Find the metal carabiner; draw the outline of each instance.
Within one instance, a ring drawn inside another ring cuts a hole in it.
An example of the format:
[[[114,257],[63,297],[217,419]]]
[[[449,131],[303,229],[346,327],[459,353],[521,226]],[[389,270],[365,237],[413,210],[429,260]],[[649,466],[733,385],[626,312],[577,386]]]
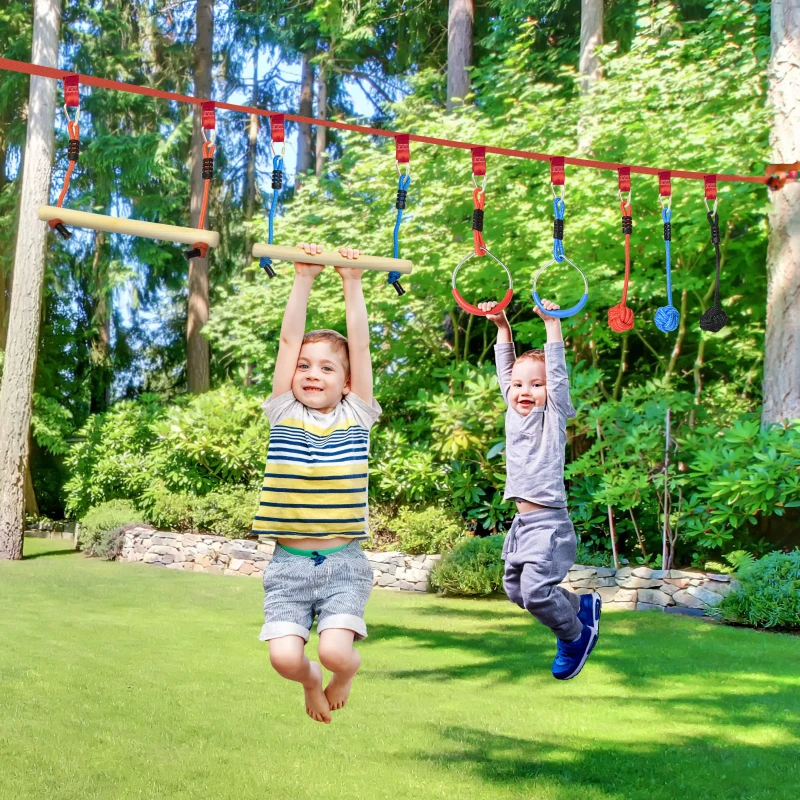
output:
[[[480,189],[485,195],[485,189],[487,182],[488,176],[485,172],[483,176],[482,186],[480,188],[477,183],[475,174],[473,172],[472,178],[475,189]]]
[[[410,161],[405,163],[406,167],[405,173],[406,177],[410,176]],[[399,178],[402,174],[399,166],[400,162],[396,160],[396,170]]]
[[[551,189],[554,199],[560,199],[563,201],[565,197],[566,188],[566,184],[561,184],[562,189],[560,197],[556,191],[556,184],[551,184]]]

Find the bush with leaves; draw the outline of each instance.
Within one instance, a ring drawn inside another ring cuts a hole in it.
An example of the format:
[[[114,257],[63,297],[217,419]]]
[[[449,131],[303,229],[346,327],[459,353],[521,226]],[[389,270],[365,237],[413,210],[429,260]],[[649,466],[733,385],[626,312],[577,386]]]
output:
[[[430,584],[433,589],[444,595],[477,596],[486,596],[503,591],[502,582],[504,567],[502,559],[503,534],[484,537],[472,537],[458,543],[433,570],[430,577]]]
[[[743,568],[738,572],[739,588],[728,594],[717,608],[718,615],[724,620],[754,627],[794,630],[800,629],[800,548],[788,553],[774,552]]]
[[[392,527],[398,539],[399,549],[410,554],[438,554],[450,551],[457,542],[468,534],[462,519],[453,513],[436,506],[430,506],[419,510],[408,507],[401,508],[397,516],[392,522]]]
[[[127,500],[112,500],[91,508],[79,522],[78,545],[87,555],[99,557],[108,560],[115,560],[121,552],[123,539],[123,530],[129,524],[144,522],[142,514]]]

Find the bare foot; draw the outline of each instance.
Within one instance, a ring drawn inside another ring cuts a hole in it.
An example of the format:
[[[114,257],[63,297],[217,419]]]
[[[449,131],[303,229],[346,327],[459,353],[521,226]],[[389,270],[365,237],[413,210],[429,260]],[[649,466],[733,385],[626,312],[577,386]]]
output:
[[[338,678],[336,674],[334,674],[324,692],[329,704],[331,711],[340,709],[344,707],[348,699],[352,684],[353,676],[347,679]]]
[[[316,662],[310,661],[310,670],[314,683],[310,686],[304,688],[306,707],[307,714],[316,721],[328,724],[331,722],[330,710],[330,706],[325,694],[322,689],[322,671],[320,665]]]

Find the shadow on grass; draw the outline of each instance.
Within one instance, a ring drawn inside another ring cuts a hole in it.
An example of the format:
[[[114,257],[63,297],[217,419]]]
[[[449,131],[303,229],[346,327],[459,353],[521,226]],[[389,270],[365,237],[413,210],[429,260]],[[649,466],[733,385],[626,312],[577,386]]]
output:
[[[599,744],[594,740],[562,737],[552,742],[525,739],[471,728],[449,727],[441,730],[442,742],[440,752],[418,752],[415,758],[432,766],[468,771],[478,778],[499,788],[525,789],[533,799],[544,786],[557,791],[547,797],[575,798],[592,789],[621,800],[650,800],[654,797],[676,797],[681,790],[694,792],[698,796],[723,800],[778,800],[793,797],[799,773],[796,743],[768,746],[749,744],[719,736],[689,736],[662,742]]]
[[[23,560],[29,560],[46,557],[69,555],[76,555],[79,551],[72,549],[53,549],[44,551],[28,553],[23,552]]]
[[[763,637],[752,631],[743,631],[665,615],[657,624],[640,612],[622,613],[603,617],[600,640],[590,660],[615,674],[626,686],[647,692],[679,678],[707,678],[709,674],[744,675],[749,683],[764,675],[775,681],[772,685],[764,684],[765,696],[779,689],[779,681],[793,686],[795,702],[786,704],[800,711],[800,683],[796,666],[800,651],[800,643],[793,637]],[[488,630],[444,630],[440,628],[374,623],[369,628],[375,642],[410,638],[418,648],[446,651],[463,656],[460,662],[419,669],[399,669],[387,673],[390,678],[431,680],[454,679],[474,679],[516,681],[529,677],[533,671],[547,673],[555,653],[555,640],[551,632],[525,615],[498,613],[495,618],[490,610],[449,609],[449,616],[494,618],[496,623]]]

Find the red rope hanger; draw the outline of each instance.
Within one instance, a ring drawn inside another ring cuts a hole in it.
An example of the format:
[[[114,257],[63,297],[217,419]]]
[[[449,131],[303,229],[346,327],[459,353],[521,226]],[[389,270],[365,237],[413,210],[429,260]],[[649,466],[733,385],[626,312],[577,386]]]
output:
[[[97,77],[79,73],[78,77],[80,84],[143,95],[176,102],[202,104],[205,99]],[[284,119],[336,129],[352,131],[368,135],[393,138],[400,134],[396,132],[332,120],[324,120],[285,113]],[[20,73],[61,80],[76,73],[0,57],[0,69]],[[785,182],[797,180],[796,164],[795,170],[777,178],[771,176],[777,170],[768,168],[766,176],[727,174],[716,174],[717,182],[738,182],[766,184],[775,189],[781,188]],[[632,165],[569,157],[564,157],[564,163],[569,165],[617,171],[621,168],[628,168],[633,173],[657,176],[664,168]],[[543,161],[549,161],[554,156],[524,150],[487,146],[484,152],[520,158]],[[473,143],[409,134],[410,141],[447,147],[472,150],[480,146]],[[216,108],[265,117],[271,117],[282,113],[217,101]],[[669,169],[673,178],[704,180],[706,172]],[[781,167],[785,165],[771,165]]]

